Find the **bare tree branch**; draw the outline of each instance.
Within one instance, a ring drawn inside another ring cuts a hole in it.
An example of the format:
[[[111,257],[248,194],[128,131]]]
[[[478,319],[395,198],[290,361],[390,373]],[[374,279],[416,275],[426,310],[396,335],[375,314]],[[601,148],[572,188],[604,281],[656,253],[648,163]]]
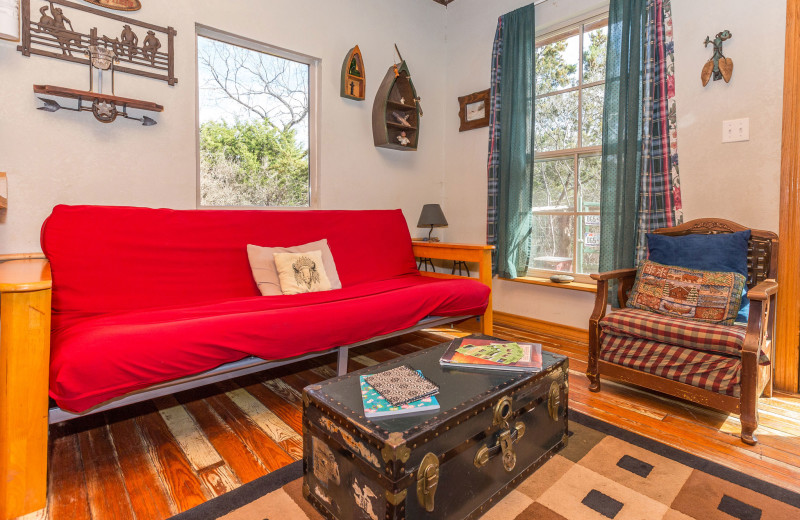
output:
[[[200,87],[219,96],[219,100],[230,100],[243,109],[246,114],[265,120],[271,126],[281,131],[287,131],[306,121],[309,111],[308,80],[308,66],[289,60],[225,43],[210,40],[202,47],[199,57],[200,66],[208,73],[209,80]]]

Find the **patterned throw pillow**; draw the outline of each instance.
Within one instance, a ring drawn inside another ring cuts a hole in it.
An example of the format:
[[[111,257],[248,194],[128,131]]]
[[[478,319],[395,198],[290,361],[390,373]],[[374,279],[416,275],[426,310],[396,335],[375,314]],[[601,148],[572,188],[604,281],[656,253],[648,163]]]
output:
[[[323,264],[331,285],[331,289],[341,289],[342,286],[327,239],[317,241],[295,246],[285,247],[265,247],[247,244],[247,252],[253,276],[262,295],[266,296],[282,294],[278,273],[275,265],[274,258],[274,253],[299,253],[318,250],[322,251]]]
[[[279,277],[281,292],[286,295],[314,292],[326,291],[331,289],[331,283],[325,272],[321,250],[298,253],[274,253],[274,259]]]
[[[707,271],[663,265],[650,261],[645,261],[638,268],[635,282],[627,303],[627,307],[647,310],[666,315],[712,323],[733,324],[741,303],[741,297],[746,280],[740,273]]]

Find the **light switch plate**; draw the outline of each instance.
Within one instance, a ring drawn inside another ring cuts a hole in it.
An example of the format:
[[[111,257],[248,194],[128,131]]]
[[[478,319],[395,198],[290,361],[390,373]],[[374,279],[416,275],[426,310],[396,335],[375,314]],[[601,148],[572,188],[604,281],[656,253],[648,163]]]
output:
[[[723,143],[743,141],[749,141],[749,118],[743,118],[741,119],[729,120],[723,121],[723,128],[722,141]]]

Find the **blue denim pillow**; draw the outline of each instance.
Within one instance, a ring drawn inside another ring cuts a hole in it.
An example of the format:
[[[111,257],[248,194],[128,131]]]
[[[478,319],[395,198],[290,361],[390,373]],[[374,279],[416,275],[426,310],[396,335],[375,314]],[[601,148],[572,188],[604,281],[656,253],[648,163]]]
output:
[[[681,236],[669,236],[647,233],[649,255],[648,259],[664,265],[711,271],[735,272],[744,275],[746,279],[748,275],[747,264],[747,251],[751,234],[750,230],[740,232],[717,234],[696,234]],[[736,319],[737,322],[747,321],[749,309],[749,301],[746,296],[747,288],[745,287],[740,309]]]

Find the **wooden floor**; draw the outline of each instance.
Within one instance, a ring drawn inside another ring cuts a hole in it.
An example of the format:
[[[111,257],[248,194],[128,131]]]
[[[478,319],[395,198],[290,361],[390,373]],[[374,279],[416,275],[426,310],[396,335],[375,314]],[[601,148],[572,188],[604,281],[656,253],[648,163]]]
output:
[[[163,519],[197,505],[288,464],[302,457],[301,414],[301,388],[335,375],[333,356],[314,362],[307,362],[113,411],[50,427],[48,508],[23,518],[82,519]],[[586,364],[578,355],[571,361],[570,408],[799,492],[800,492],[800,397],[781,395],[760,401],[759,445],[750,448],[739,441],[737,418],[619,384],[605,383],[601,394],[588,393],[586,378],[579,372]],[[351,356],[350,369],[362,368],[440,343],[448,332],[460,335],[459,331],[429,331],[406,335],[361,348]],[[496,327],[495,335],[512,339],[539,339],[548,347],[547,338],[539,338],[515,329]]]

